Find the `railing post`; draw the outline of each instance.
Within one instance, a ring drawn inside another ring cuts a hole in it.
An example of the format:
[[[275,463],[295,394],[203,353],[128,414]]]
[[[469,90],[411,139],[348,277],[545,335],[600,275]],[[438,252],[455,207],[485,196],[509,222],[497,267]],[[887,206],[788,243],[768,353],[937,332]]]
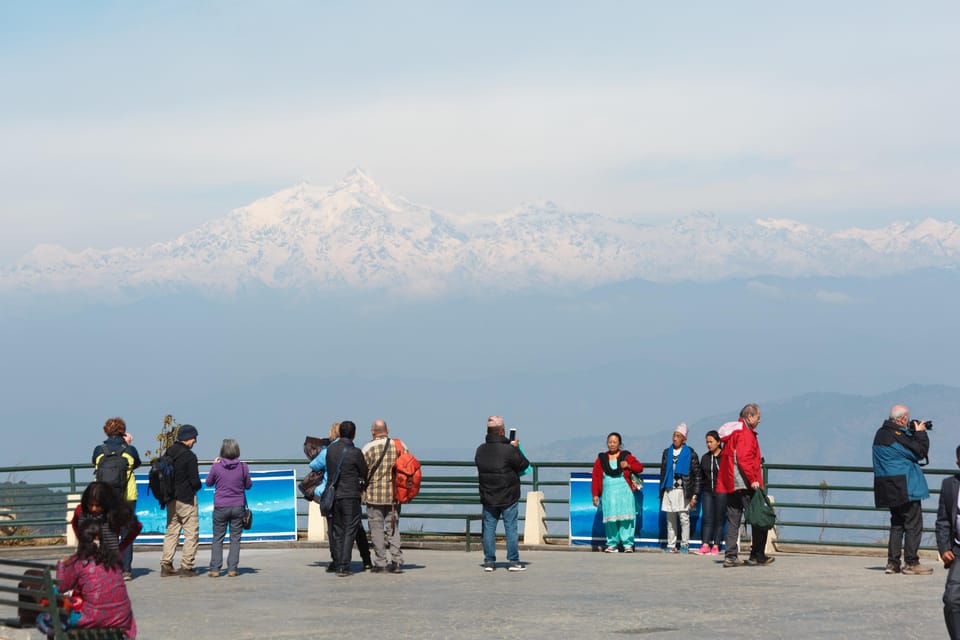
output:
[[[321,542],[328,541],[327,520],[320,511],[319,505],[316,501],[312,500],[308,502],[308,512],[307,517],[308,521],[307,540],[311,542]]]
[[[539,466],[535,463],[531,463],[532,469],[532,491],[539,491]]]
[[[77,539],[71,524],[76,507],[80,504],[82,495],[78,493],[72,493],[67,495],[66,534],[66,545],[69,547],[73,547],[77,545]]]
[[[544,497],[544,492],[540,491],[529,491],[526,495],[526,504],[524,528],[524,544],[544,544],[546,532],[547,532],[545,519],[546,515],[543,503]]]

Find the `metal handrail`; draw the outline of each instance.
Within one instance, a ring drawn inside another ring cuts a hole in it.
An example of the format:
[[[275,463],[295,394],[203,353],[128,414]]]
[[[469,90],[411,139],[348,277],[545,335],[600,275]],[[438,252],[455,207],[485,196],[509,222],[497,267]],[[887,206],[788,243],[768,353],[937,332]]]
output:
[[[775,500],[779,518],[777,528],[779,541],[812,544],[882,546],[886,544],[877,533],[887,528],[887,510],[873,507],[872,468],[863,466],[788,464],[767,464],[763,471],[764,483]],[[65,529],[66,495],[79,493],[92,477],[92,466],[89,462],[0,467],[0,476],[13,479],[0,484],[0,506],[16,512],[17,521],[0,521],[0,527],[17,526],[21,531],[3,538],[9,540],[50,537],[52,528]],[[422,491],[410,510],[410,517],[450,524],[479,513],[476,473],[473,461],[426,460],[421,462],[425,469]],[[569,473],[591,471],[592,462],[532,462],[532,472],[520,479],[524,490],[543,491],[547,523],[557,523],[548,534],[548,538],[567,538],[569,510]],[[922,504],[925,516],[935,513],[939,482],[936,478],[955,474],[953,469],[924,469],[932,496]],[[305,474],[308,463],[302,459],[254,459],[245,461],[252,466],[292,467]],[[926,516],[925,548],[932,548],[933,520]],[[420,531],[424,535],[464,536],[464,530],[446,531]],[[305,521],[308,503],[298,499],[297,516]],[[659,470],[659,462],[644,464],[646,471]],[[818,536],[806,535],[813,529],[821,530]],[[199,461],[202,467],[210,466],[212,460]],[[17,501],[17,495],[28,499]],[[464,470],[459,475],[453,469]]]

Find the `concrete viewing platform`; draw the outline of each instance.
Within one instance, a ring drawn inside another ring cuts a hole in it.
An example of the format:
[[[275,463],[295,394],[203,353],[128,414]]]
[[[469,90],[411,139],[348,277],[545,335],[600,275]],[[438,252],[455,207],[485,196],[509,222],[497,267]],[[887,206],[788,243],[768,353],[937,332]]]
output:
[[[718,638],[837,638],[860,639],[946,638],[941,599],[946,571],[929,557],[922,560],[935,568],[933,576],[884,575],[885,557],[778,553],[774,565],[723,568],[716,558],[642,551],[632,554],[606,554],[556,545],[521,547],[521,559],[529,569],[521,573],[508,573],[501,542],[496,572],[481,571],[481,551],[406,549],[403,575],[359,573],[343,579],[325,571],[330,552],[312,543],[285,548],[245,546],[241,553],[240,576],[211,578],[205,574],[210,548],[202,546],[197,558],[204,573],[196,578],[159,577],[160,548],[136,548],[133,581],[127,584],[142,640],[249,640],[351,637],[356,638],[515,638],[523,640],[636,636],[669,639]],[[52,562],[67,552],[66,546],[16,550],[18,558]],[[38,631],[0,629],[0,638],[44,638]],[[0,608],[1,618],[16,616],[11,608]],[[353,569],[362,569],[355,553]]]

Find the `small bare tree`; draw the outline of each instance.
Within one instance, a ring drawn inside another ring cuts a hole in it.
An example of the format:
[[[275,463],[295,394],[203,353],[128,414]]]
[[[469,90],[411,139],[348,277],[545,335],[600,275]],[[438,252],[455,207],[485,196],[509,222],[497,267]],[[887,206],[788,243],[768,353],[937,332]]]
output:
[[[157,434],[156,439],[158,442],[157,448],[152,450],[146,450],[143,455],[152,460],[158,458],[171,445],[176,441],[181,424],[175,420],[173,416],[168,414],[164,418],[161,432]]]

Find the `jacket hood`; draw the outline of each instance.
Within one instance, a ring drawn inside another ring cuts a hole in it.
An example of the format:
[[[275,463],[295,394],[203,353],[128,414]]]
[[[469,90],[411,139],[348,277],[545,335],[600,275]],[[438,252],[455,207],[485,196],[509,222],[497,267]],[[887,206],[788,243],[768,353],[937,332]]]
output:
[[[240,464],[240,460],[238,459],[224,458],[220,458],[219,464],[228,469],[235,469]]]
[[[738,420],[725,423],[718,428],[718,432],[721,442],[725,442],[733,433],[747,427],[745,425],[742,421]]]

